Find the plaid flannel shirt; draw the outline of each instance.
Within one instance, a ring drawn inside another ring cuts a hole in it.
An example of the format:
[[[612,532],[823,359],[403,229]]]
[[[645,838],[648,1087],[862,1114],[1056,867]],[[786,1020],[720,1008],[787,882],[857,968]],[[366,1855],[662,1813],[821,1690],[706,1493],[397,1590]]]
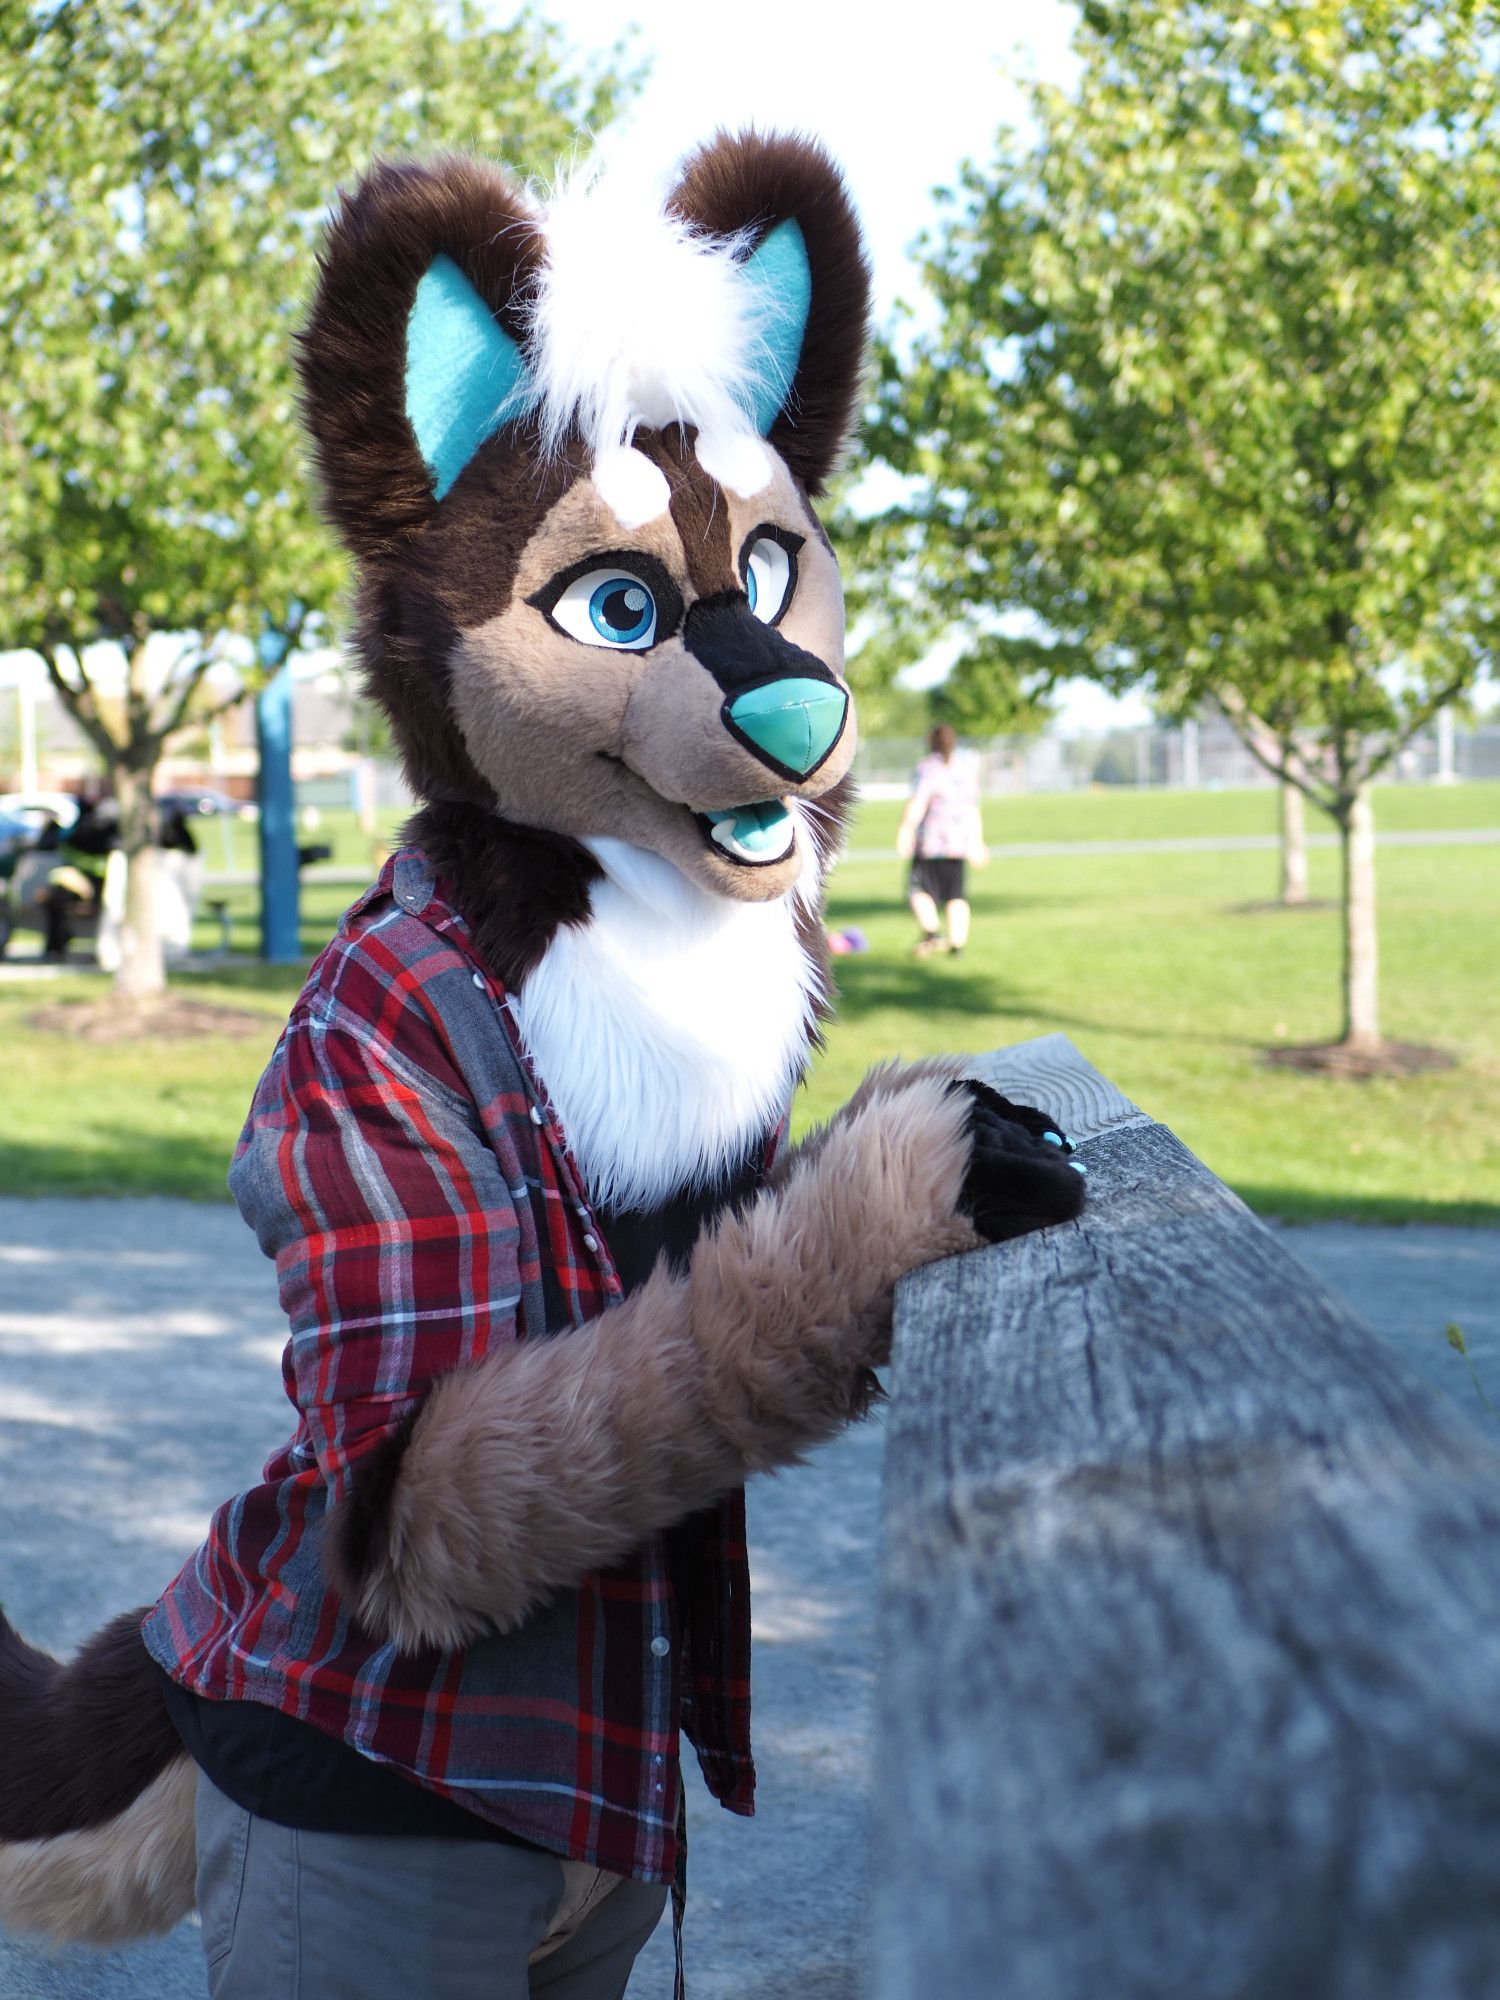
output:
[[[230,1176],[233,1193],[275,1265],[291,1335],[282,1364],[297,1429],[254,1486],[216,1511],[207,1539],[149,1615],[142,1630],[151,1655],[182,1685],[211,1698],[261,1702],[317,1726],[498,1825],[549,1850],[645,1880],[672,1881],[677,1859],[679,1725],[695,1745],[710,1789],[731,1811],[753,1811],[754,1774],[749,1745],[749,1603],[743,1492],[550,1602],[517,1631],[451,1650],[400,1652],[354,1622],[320,1571],[318,1527],[368,1454],[419,1402],[434,1379],[511,1341],[546,1335],[549,1296],[554,1327],[583,1324],[620,1299],[621,1287],[541,1082],[524,1062],[501,984],[476,955],[468,929],[418,850],[396,854],[315,964],[257,1092]]]

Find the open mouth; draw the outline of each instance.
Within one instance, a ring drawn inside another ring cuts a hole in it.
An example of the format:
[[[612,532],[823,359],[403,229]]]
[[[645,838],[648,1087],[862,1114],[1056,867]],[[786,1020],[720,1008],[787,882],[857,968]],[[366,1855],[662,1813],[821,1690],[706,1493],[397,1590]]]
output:
[[[792,813],[781,799],[772,799],[739,807],[692,813],[707,843],[719,854],[741,866],[770,866],[786,860],[794,850],[796,829]],[[600,750],[595,755],[629,774],[636,782],[659,798],[654,789],[620,755]]]
[[[795,828],[791,813],[781,800],[772,800],[731,809],[694,814],[710,845],[734,862],[748,866],[766,866],[786,860],[795,843]]]

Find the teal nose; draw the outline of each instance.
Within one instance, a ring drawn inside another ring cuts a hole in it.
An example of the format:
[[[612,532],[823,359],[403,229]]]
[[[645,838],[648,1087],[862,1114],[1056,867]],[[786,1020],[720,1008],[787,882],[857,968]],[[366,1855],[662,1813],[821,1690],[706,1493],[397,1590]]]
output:
[[[763,759],[793,778],[805,778],[823,762],[842,735],[848,707],[848,694],[827,682],[808,678],[781,678],[747,690],[724,705],[723,713],[730,730]]]

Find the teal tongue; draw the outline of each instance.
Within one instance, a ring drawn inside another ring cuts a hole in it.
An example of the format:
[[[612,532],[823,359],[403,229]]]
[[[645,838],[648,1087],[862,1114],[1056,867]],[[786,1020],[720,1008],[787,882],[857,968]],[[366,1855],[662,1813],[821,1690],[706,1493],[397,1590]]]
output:
[[[711,823],[713,841],[732,855],[742,859],[763,860],[774,858],[787,850],[790,815],[784,804],[775,800],[726,810],[706,812],[703,817]]]

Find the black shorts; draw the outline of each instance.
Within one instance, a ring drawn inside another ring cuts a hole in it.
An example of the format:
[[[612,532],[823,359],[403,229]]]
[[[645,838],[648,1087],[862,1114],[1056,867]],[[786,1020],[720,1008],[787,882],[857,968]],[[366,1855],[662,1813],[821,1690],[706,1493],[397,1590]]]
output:
[[[965,899],[966,861],[961,857],[918,857],[912,861],[908,892],[925,891],[939,906]]]

